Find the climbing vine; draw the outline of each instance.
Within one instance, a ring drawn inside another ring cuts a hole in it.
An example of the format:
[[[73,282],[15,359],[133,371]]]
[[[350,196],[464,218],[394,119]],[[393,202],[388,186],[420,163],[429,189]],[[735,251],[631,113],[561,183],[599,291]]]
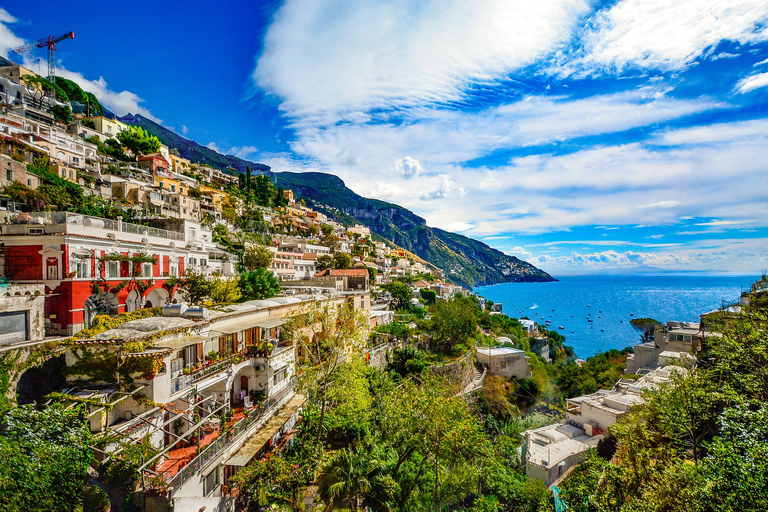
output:
[[[72,347],[72,354],[76,361],[65,369],[66,375],[70,376],[85,377],[86,381],[110,383],[117,383],[119,375],[119,383],[133,383],[138,374],[144,380],[151,380],[162,368],[162,354],[156,354],[126,357],[121,354],[122,350],[113,346],[97,348],[93,347]]]
[[[107,315],[98,315],[93,319],[91,328],[80,331],[70,338],[64,341],[65,344],[70,344],[78,340],[91,338],[98,334],[115,328],[127,322],[150,317],[162,316],[162,308],[147,308],[128,313],[124,313],[114,317]]]

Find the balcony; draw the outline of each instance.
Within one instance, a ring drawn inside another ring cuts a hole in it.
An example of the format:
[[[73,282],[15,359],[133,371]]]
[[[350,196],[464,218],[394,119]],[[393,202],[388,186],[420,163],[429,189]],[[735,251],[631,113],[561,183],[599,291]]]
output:
[[[170,390],[171,394],[177,393],[188,387],[193,386],[210,377],[226,370],[232,365],[248,357],[246,350],[227,358],[196,370],[192,371],[188,374],[182,374],[172,378]]]
[[[101,231],[110,231],[136,235],[136,237],[125,237],[126,239],[137,238],[129,241],[142,241],[140,237],[153,237],[180,241],[184,241],[184,233],[171,231],[114,220],[67,212],[31,212],[20,215],[11,225],[2,225],[2,234],[30,234],[29,226],[38,226],[42,228],[42,232],[34,231],[38,234],[57,234],[61,233],[94,235]]]
[[[184,466],[178,473],[162,472],[162,478],[174,491],[179,489],[188,481],[229,449],[236,443],[244,440],[249,432],[250,428],[262,420],[269,417],[282,407],[283,400],[293,394],[295,379],[291,379],[285,389],[262,404],[259,409],[246,416],[223,432],[211,443],[204,448],[202,452]]]

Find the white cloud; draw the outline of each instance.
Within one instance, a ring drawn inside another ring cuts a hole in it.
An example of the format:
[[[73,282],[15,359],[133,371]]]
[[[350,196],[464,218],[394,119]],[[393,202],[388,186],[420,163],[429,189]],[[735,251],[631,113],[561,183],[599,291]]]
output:
[[[640,207],[642,208],[671,208],[677,206],[679,203],[676,201],[661,201],[649,204],[647,204]]]
[[[611,269],[631,271],[639,267],[649,267],[664,270],[701,270],[743,272],[754,272],[768,263],[768,257],[764,250],[768,240],[763,238],[748,239],[702,240],[688,243],[685,247],[676,247],[674,253],[665,251],[657,252],[618,251],[612,250],[588,253],[572,252],[566,255],[552,256],[545,254],[530,258],[529,262],[549,272],[597,272]]]
[[[155,116],[146,108],[140,105],[145,101],[135,93],[128,91],[115,91],[110,89],[103,76],[96,80],[86,78],[82,73],[71,71],[62,66],[57,64],[56,72],[58,76],[74,81],[84,90],[95,94],[101,103],[114,113],[121,116],[129,113],[140,114],[159,123],[163,122]],[[9,53],[12,48],[25,44],[23,40],[14,35],[7,25],[17,23],[16,19],[5,10],[0,8],[0,54],[9,58],[31,69],[35,67],[29,52],[21,55]]]
[[[395,171],[405,178],[411,178],[424,173],[423,168],[418,160],[414,159],[409,156],[397,160],[394,164]]]
[[[181,127],[182,133],[183,135],[187,135],[188,131],[189,131],[187,126],[186,125],[182,125],[182,129]]]
[[[206,145],[206,147],[223,155],[233,155],[245,160],[251,158],[258,152],[258,148],[254,146],[239,146],[223,147],[215,142],[211,142]]]
[[[551,51],[554,46],[567,42],[576,23],[590,9],[588,0],[552,0],[545,2],[532,2],[525,0],[492,0],[480,3],[457,0],[430,0],[422,2],[394,2],[381,0],[365,2],[343,2],[336,0],[288,0],[278,11],[266,34],[264,52],[259,58],[253,77],[258,85],[283,99],[282,108],[293,116],[368,111],[372,108],[414,105],[457,100],[468,83],[490,81],[536,61]]]
[[[514,256],[521,258],[529,258],[532,254],[532,253],[519,246],[515,246],[510,250],[505,252],[507,255]]]
[[[16,36],[7,26],[9,24],[17,23],[17,19],[10,14],[4,9],[0,8],[0,54],[5,57],[9,57],[13,49],[24,44],[24,40]],[[14,58],[19,58],[19,55],[13,54]]]
[[[737,83],[735,88],[738,92],[742,93],[746,93],[756,89],[768,86],[768,72],[749,76],[741,80]]]
[[[668,70],[684,69],[724,40],[747,44],[768,40],[768,3],[761,0],[674,0],[620,0],[619,2],[597,13],[590,28],[585,33],[582,40],[584,54],[581,64],[589,68],[605,68],[621,70],[630,66]]]

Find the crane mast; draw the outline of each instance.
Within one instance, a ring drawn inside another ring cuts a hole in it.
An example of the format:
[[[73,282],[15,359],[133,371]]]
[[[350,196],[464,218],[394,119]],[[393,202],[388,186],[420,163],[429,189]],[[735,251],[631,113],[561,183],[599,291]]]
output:
[[[26,44],[13,49],[15,53],[20,54],[28,52],[36,48],[48,48],[48,80],[55,83],[56,72],[55,67],[55,59],[56,43],[60,42],[66,39],[74,39],[74,32],[71,31],[59,37],[50,36],[31,43]]]

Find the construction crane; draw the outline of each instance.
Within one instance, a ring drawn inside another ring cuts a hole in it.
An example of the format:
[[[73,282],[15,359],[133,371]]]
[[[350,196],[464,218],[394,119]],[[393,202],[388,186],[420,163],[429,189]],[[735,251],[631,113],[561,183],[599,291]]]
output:
[[[55,57],[56,43],[60,42],[66,39],[74,39],[74,32],[70,32],[58,37],[51,36],[13,49],[13,52],[20,54],[31,51],[36,48],[48,47],[48,80],[55,83]]]

